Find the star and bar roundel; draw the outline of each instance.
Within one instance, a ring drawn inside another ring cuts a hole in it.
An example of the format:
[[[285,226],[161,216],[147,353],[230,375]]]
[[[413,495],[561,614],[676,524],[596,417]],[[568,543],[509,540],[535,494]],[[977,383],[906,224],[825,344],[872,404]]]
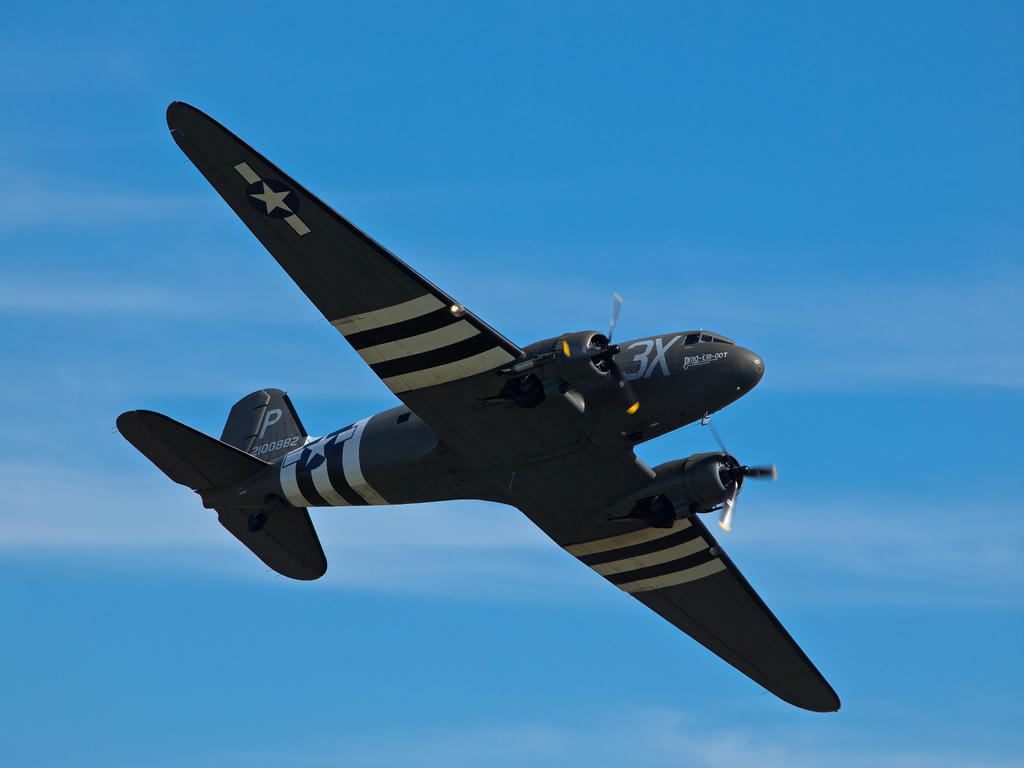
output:
[[[253,207],[271,217],[283,219],[290,215],[295,214],[299,207],[299,198],[291,189],[281,182],[273,179],[263,179],[250,184],[246,191],[249,200]]]
[[[263,179],[245,162],[240,162],[233,167],[248,184],[245,196],[257,211],[272,218],[283,220],[300,236],[308,234],[311,230],[297,214],[300,204],[299,196],[289,187],[277,179]]]

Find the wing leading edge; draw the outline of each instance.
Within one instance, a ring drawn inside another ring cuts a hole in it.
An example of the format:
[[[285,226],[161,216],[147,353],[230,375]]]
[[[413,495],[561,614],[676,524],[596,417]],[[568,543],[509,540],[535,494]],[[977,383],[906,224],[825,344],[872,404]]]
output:
[[[668,529],[644,527],[625,533],[571,543],[558,542],[571,554],[624,591],[628,593],[772,693],[787,702],[804,709],[821,712],[837,711],[840,707],[839,697],[736,567],[698,517],[691,517]]]

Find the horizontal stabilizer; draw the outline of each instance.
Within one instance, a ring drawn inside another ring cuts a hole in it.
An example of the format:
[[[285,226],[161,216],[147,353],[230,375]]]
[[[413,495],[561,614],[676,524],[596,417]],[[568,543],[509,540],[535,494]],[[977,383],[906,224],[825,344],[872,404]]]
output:
[[[299,580],[314,580],[323,576],[327,568],[326,558],[307,510],[303,508],[281,505],[270,511],[265,522],[258,530],[251,531],[251,509],[221,507],[217,509],[219,522],[268,566],[282,575]]]
[[[267,463],[236,448],[153,411],[138,410],[122,413],[115,424],[122,435],[172,480],[197,491],[203,491],[235,484],[265,469]]]

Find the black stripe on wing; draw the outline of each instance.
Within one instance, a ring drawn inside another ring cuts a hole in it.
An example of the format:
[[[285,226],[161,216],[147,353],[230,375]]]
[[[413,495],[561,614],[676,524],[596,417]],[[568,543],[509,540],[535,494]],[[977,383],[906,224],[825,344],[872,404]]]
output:
[[[495,339],[483,334],[478,334],[468,339],[433,350],[371,365],[371,369],[382,379],[411,373],[459,361],[480,353],[496,348]]]
[[[718,556],[708,547],[694,554],[668,562],[624,572],[604,576],[613,584],[625,584],[644,579],[676,573],[709,562]]]
[[[586,565],[591,566],[637,557],[668,549],[699,537],[700,531],[691,525],[684,529],[666,536],[649,541],[612,550],[581,556],[577,558]]]
[[[346,339],[356,350],[360,350],[386,343],[398,341],[440,329],[459,322],[465,318],[453,314],[448,307],[443,307],[437,310],[409,320],[382,326],[375,329],[347,334]],[[498,345],[492,336],[491,345]]]

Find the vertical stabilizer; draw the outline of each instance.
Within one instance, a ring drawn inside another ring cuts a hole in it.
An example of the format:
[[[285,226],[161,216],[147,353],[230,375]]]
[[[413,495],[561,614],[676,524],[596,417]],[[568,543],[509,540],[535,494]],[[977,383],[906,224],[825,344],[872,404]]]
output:
[[[295,448],[304,444],[307,434],[287,394],[281,390],[272,388],[258,390],[241,399],[231,409],[220,440],[271,463]]]

